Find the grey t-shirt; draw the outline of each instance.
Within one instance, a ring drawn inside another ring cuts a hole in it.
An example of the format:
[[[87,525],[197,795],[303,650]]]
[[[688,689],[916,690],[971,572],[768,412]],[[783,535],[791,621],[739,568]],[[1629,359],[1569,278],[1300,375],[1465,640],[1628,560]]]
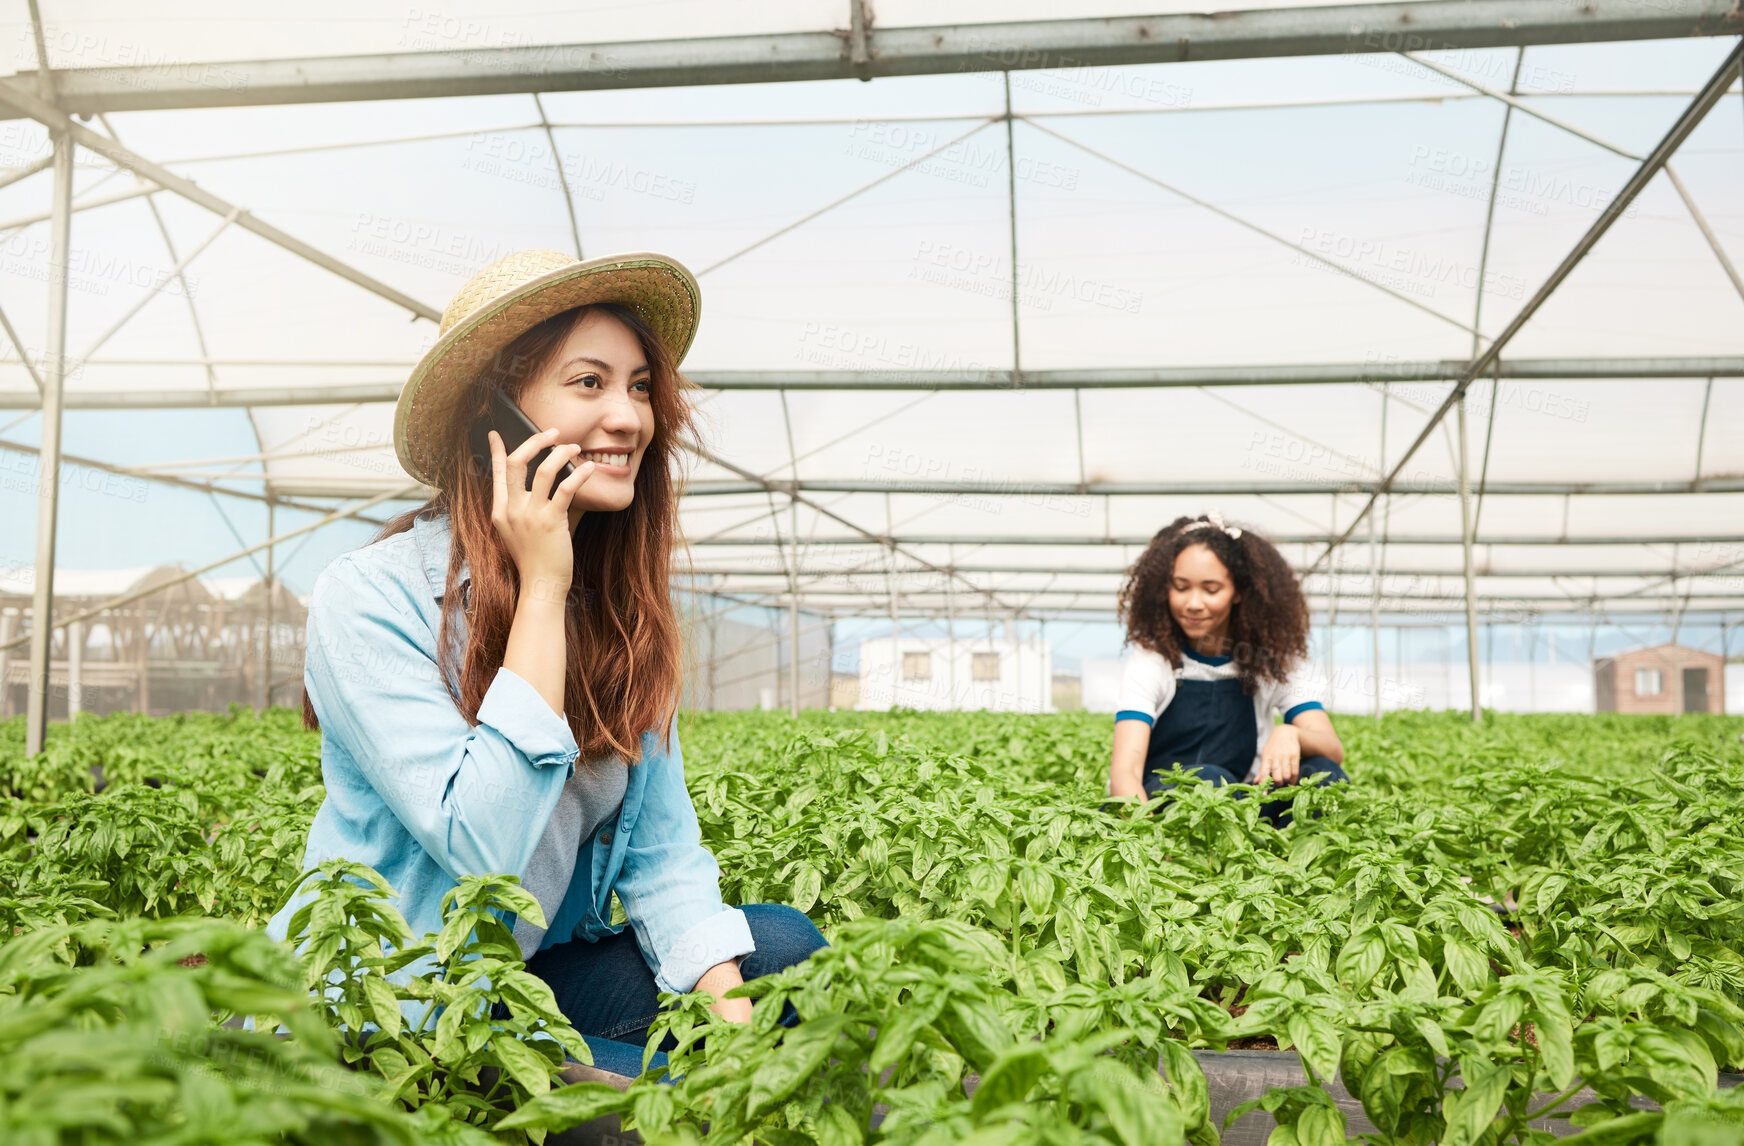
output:
[[[583,841],[620,810],[627,787],[627,767],[621,757],[608,757],[585,763],[578,761],[574,773],[565,784],[551,818],[537,844],[522,884],[536,897],[548,921],[552,920],[567,893]],[[518,917],[512,932],[525,961],[537,951],[547,930]]]

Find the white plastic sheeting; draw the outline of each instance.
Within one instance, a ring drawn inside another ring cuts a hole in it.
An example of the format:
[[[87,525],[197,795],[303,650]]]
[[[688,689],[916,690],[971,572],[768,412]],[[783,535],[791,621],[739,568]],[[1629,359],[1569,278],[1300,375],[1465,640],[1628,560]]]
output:
[[[1436,52],[1428,57],[1569,126],[1533,118],[1505,106],[1394,54],[1011,72],[1010,153],[1001,72],[848,81],[117,113],[90,126],[435,310],[486,263],[523,246],[573,250],[565,184],[584,255],[658,248],[691,265],[704,285],[703,329],[685,368],[706,382],[859,371],[918,386],[942,372],[993,374],[1347,364],[1385,376],[1403,363],[1461,360],[1504,327],[1624,183],[1646,154],[1733,45],[1731,38]],[[702,395],[703,447],[727,466],[693,458],[683,515],[698,587],[781,605],[796,556],[804,607],[834,613],[1038,614],[1111,609],[1121,573],[1162,523],[1210,508],[1276,537],[1309,569],[1448,394],[1448,380],[1211,387],[886,390],[873,377],[854,390],[711,390]],[[435,333],[433,324],[234,225],[223,230],[177,281],[168,274],[221,220],[161,190],[79,210],[74,222],[67,403],[243,405],[246,415],[126,441],[134,470],[328,507],[405,484],[390,444],[393,393]],[[1477,584],[1489,615],[1579,609],[1663,612],[1744,608],[1744,491],[1744,469],[1744,378],[1479,381],[1469,400],[1473,487],[1483,478]],[[262,16],[185,3],[170,16],[50,3],[44,42],[57,69],[828,29],[843,23],[835,4],[318,5]],[[1659,176],[1507,349],[1503,360],[1744,358],[1744,300],[1669,179]],[[1452,612],[1462,594],[1452,417],[1419,450],[1376,517],[1387,612]],[[1673,161],[1731,262],[1744,261],[1744,104],[1735,85]],[[48,178],[42,172],[0,189],[0,304],[34,357],[45,321]],[[1365,611],[1373,589],[1365,529],[1336,558],[1340,576],[1310,580],[1316,606]],[[8,345],[0,369],[3,436],[32,443],[35,387]],[[81,150],[75,203],[137,190],[134,177]],[[978,5],[884,3],[879,26],[986,19]],[[48,153],[39,124],[0,121],[0,166],[19,168]],[[114,458],[115,422],[91,430],[71,414],[65,451]],[[87,504],[62,529],[102,530],[141,510],[118,497]],[[796,479],[807,489],[795,516],[782,489],[721,494],[710,483]],[[14,65],[35,67],[28,25],[13,17]],[[1653,485],[1680,492],[1592,493],[1582,483]],[[999,12],[1001,20],[1060,15],[1039,3]],[[8,543],[27,561],[22,520]]]

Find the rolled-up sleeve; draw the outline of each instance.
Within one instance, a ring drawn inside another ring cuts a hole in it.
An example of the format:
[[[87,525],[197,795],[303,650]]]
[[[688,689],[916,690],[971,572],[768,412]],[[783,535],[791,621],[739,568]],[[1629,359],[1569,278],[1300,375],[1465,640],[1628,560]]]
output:
[[[554,712],[530,682],[502,665],[482,699],[477,715],[480,723],[495,730],[536,767],[566,767],[578,760],[578,745],[566,720]]]
[[[724,904],[719,893],[719,867],[711,853],[702,846],[698,820],[684,781],[681,751],[675,726],[664,750],[654,735],[644,738],[644,756],[637,766],[649,769],[642,808],[629,836],[615,890],[659,989],[687,993],[710,967],[753,952],[756,948],[744,912]]]
[[[354,764],[396,818],[443,870],[456,880],[465,874],[523,873],[579,754],[571,729],[526,680],[505,668],[499,669],[480,704],[477,726],[469,725],[444,685],[434,657],[435,640],[423,618],[394,603],[390,592],[343,557],[321,573],[311,593],[305,676],[311,702],[325,734]]]

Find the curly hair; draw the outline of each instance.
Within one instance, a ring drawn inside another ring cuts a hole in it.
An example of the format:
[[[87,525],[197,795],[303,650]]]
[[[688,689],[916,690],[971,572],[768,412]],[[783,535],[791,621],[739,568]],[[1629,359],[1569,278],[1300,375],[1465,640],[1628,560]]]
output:
[[[1297,661],[1306,656],[1310,614],[1293,569],[1273,544],[1250,529],[1242,528],[1237,539],[1206,517],[1179,517],[1159,531],[1127,573],[1118,598],[1118,614],[1125,627],[1127,641],[1160,654],[1175,668],[1181,667],[1188,638],[1169,608],[1169,588],[1178,555],[1190,546],[1203,545],[1224,564],[1241,599],[1230,608],[1229,635],[1233,660],[1245,694],[1251,695],[1260,680],[1283,681]]]

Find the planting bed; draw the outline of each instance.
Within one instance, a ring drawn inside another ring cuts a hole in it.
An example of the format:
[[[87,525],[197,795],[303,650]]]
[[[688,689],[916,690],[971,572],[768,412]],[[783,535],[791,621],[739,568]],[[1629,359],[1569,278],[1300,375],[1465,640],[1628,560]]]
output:
[[[1274,1073],[1253,1087],[1264,1118],[1235,1121],[1228,1141],[1246,1143],[1274,1121],[1273,1146],[1330,1146],[1360,1132],[1373,1143],[1496,1144],[1578,1132],[1592,1145],[1744,1141],[1744,1103],[1715,1083],[1744,1064],[1744,720],[1715,717],[1494,717],[1479,730],[1450,714],[1340,720],[1352,785],[1299,793],[1296,825],[1277,832],[1258,819],[1258,802],[1190,784],[1153,816],[1105,810],[1107,716],[685,714],[680,727],[691,790],[729,902],[788,901],[813,915],[833,944],[806,965],[749,986],[768,1002],[748,1028],[712,1022],[702,998],[681,999],[655,1030],[679,1038],[670,1081],[565,1083],[560,1046],[577,1044],[537,982],[520,970],[494,911],[528,904],[512,881],[463,880],[442,936],[410,937],[367,871],[327,869],[302,960],[256,931],[297,878],[305,831],[319,799],[318,739],[281,710],[264,717],[108,718],[55,728],[44,757],[21,759],[22,719],[0,727],[0,1138],[20,1142],[224,1141],[510,1141],[607,1117],[650,1141],[878,1142],[1213,1142],[1231,1105],[1230,1073]],[[407,985],[385,975],[426,950],[440,969]],[[788,998],[806,1021],[789,1030],[772,1021]],[[422,1031],[401,1018],[444,1006]],[[1285,1048],[1210,1057],[1232,1045]],[[346,1033],[379,1025],[362,1050]]]

